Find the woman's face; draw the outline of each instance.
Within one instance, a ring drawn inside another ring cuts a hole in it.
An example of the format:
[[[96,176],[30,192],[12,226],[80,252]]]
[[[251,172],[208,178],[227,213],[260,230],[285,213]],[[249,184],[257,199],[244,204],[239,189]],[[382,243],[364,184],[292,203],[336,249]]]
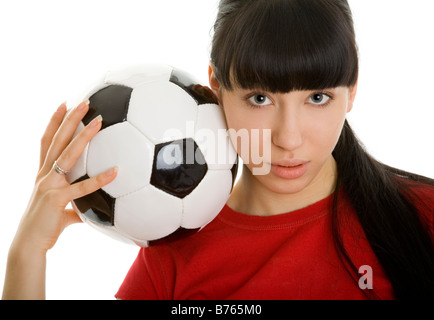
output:
[[[260,90],[248,90],[236,88],[230,91],[221,88],[210,69],[210,82],[212,90],[216,93],[223,108],[232,141],[244,163],[260,183],[272,191],[278,193],[294,193],[299,192],[313,183],[319,183],[329,175],[330,164],[333,159],[331,154],[340,136],[347,113],[351,110],[356,92],[356,85],[352,88],[340,87],[317,91],[296,91],[288,93],[273,93]],[[248,139],[240,138],[243,134],[248,135]]]

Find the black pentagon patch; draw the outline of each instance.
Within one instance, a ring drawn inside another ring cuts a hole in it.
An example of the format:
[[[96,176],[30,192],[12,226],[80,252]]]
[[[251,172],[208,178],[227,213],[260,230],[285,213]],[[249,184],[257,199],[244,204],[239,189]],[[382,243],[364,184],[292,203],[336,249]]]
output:
[[[218,104],[218,101],[214,94],[210,89],[199,84],[188,74],[185,72],[177,69],[173,69],[171,76],[170,81],[180,87],[185,91],[195,100],[198,105],[205,104]]]
[[[238,156],[232,168],[231,169],[232,178],[232,182],[231,193],[233,190],[233,188],[235,184],[236,176],[237,178],[238,168]]]
[[[92,193],[81,198],[75,199],[74,202],[78,209],[85,217],[91,221],[101,225],[108,226],[114,226],[114,215],[115,199],[101,189],[100,189]],[[74,182],[74,183],[89,179],[89,176],[85,175]]]
[[[88,112],[82,121],[86,125],[90,123],[96,116],[100,115],[103,117],[102,128],[101,130],[115,124],[126,121],[131,95],[133,89],[127,86],[115,85],[110,85],[102,89],[97,92],[90,97],[89,111]]]
[[[157,188],[181,199],[191,193],[204,177],[208,169],[204,156],[194,140],[189,138],[156,145],[155,149],[152,173],[150,183]]]
[[[170,243],[181,239],[196,233],[200,230],[200,228],[192,229],[188,229],[181,227],[176,230],[176,231],[169,235],[160,239],[149,241],[148,244],[149,247],[154,246],[165,244],[169,244]]]

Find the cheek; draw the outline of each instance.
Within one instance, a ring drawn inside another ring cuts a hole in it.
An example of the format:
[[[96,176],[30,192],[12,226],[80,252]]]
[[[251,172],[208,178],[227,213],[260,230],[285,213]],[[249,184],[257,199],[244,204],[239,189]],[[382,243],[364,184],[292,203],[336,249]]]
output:
[[[234,147],[238,154],[238,155],[242,155],[241,144],[242,140],[241,134],[245,131],[247,123],[246,124],[245,118],[242,117],[237,110],[236,106],[232,104],[230,100],[225,99],[223,104],[223,108],[229,135],[231,141]]]
[[[316,152],[320,152],[326,154],[326,155],[331,154],[339,139],[345,120],[346,113],[341,111],[330,112],[326,115],[324,115],[320,118],[310,122],[308,130],[305,131],[307,135],[306,140]]]
[[[225,103],[223,108],[227,123],[228,128],[231,129],[237,130],[241,129],[245,129],[249,130],[253,128],[258,128],[262,125],[261,118],[257,117],[258,113],[254,112],[248,112],[249,110],[243,107],[238,106],[234,103],[229,103],[232,101],[230,100]]]
[[[247,112],[241,108],[237,108],[237,106],[225,103],[224,111],[231,141],[238,154],[242,159],[245,164],[259,164],[265,159],[271,159],[271,132],[265,114],[260,112]]]

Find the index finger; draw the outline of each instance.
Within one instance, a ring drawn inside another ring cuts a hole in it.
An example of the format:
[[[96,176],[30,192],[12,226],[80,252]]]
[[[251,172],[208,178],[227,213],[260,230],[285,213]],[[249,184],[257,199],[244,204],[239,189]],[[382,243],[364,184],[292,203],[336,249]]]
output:
[[[58,199],[66,204],[73,200],[83,197],[94,192],[108,184],[112,182],[116,178],[118,171],[118,167],[114,167],[98,175],[79,182],[77,182],[62,189],[58,196]]]

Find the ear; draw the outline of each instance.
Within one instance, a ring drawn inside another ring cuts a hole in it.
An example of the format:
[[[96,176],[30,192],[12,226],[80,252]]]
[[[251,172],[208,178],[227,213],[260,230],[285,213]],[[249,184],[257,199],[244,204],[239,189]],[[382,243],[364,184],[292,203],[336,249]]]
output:
[[[217,97],[219,101],[221,101],[220,96],[220,85],[215,75],[214,68],[213,64],[210,62],[208,71],[210,88]]]
[[[357,92],[358,84],[358,79],[356,83],[354,86],[353,86],[349,88],[349,96],[347,112],[350,112],[352,110],[354,103]]]

